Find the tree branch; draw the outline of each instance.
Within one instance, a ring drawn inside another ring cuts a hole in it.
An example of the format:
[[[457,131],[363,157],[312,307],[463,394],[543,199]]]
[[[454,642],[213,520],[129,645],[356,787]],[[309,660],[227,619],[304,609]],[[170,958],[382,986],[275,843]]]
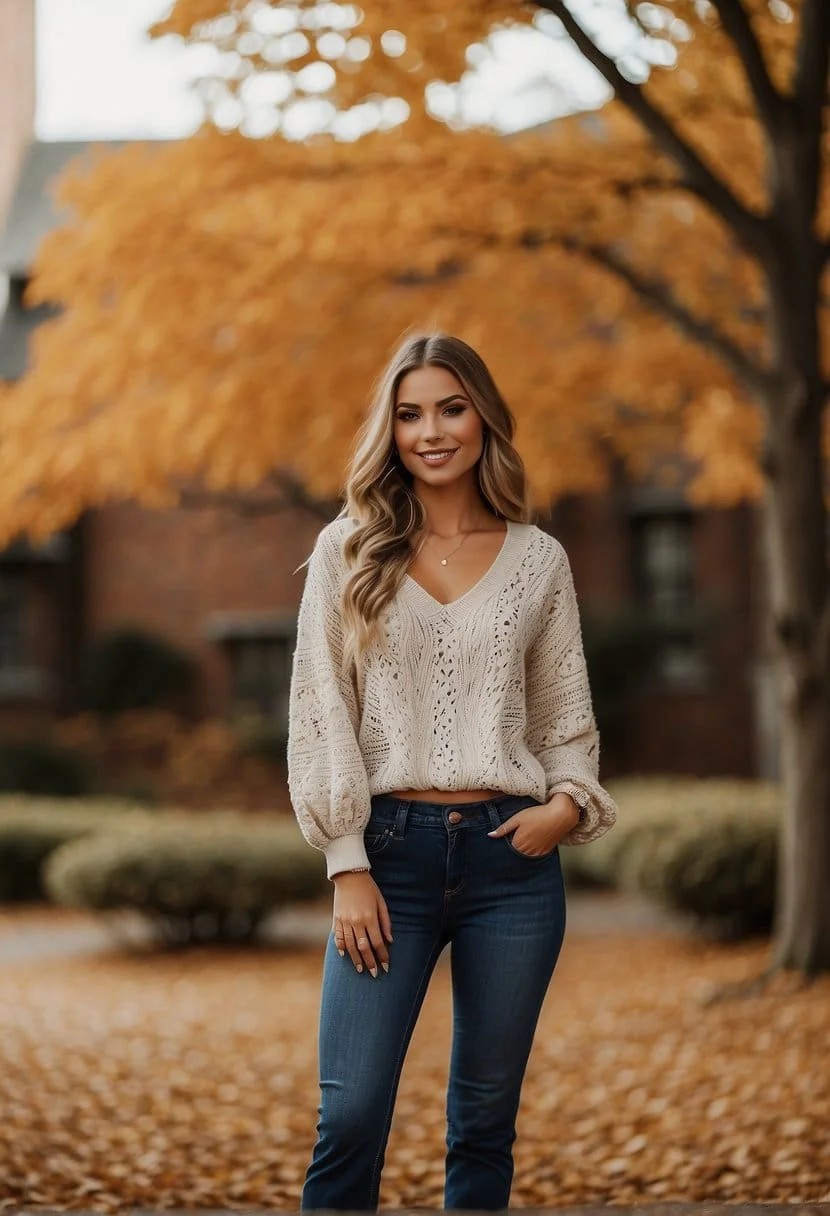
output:
[[[804,134],[806,186],[814,206],[817,204],[821,174],[822,139],[826,103],[828,99],[828,68],[830,64],[830,3],[826,0],[803,0],[801,31],[796,53],[793,99],[797,114],[797,124]]]
[[[770,78],[759,41],[752,27],[749,15],[741,0],[713,0],[725,32],[733,43],[742,63],[760,117],[769,134],[774,131],[780,119],[783,100]]]
[[[751,393],[764,392],[768,386],[768,372],[712,323],[696,315],[682,303],[668,285],[644,275],[623,260],[609,247],[594,243],[582,242],[572,237],[564,237],[557,240],[564,250],[586,258],[623,281],[643,300],[658,310],[688,337],[716,354]],[[534,244],[530,237],[526,243]]]
[[[534,0],[537,6],[557,16],[576,47],[607,81],[619,99],[652,137],[658,147],[679,166],[687,187],[718,213],[746,249],[756,256],[763,256],[768,246],[768,236],[763,218],[745,207],[722,179],[713,172],[691,145],[686,142],[654,103],[647,99],[641,87],[627,80],[610,57],[602,52],[571,14],[564,0]]]

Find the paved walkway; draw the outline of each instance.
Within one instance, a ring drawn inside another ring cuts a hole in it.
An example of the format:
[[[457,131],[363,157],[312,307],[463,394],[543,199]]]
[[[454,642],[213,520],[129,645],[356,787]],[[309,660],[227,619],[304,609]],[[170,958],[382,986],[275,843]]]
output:
[[[113,948],[115,930],[127,941],[140,945],[147,941],[147,931],[140,918],[127,911],[113,915],[112,928],[106,919],[92,914],[49,907],[6,906],[0,908],[0,963],[82,954]],[[667,933],[685,935],[693,931],[689,920],[668,913],[641,899],[616,892],[575,890],[568,895],[568,934],[620,934]],[[263,935],[268,943],[277,946],[314,946],[325,942],[331,927],[331,896],[327,895],[314,905],[294,905],[274,914],[264,927]]]

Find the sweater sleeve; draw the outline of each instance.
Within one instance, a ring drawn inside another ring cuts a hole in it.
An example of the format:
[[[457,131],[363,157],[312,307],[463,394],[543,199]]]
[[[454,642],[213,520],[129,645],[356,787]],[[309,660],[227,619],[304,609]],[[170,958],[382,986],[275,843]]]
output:
[[[339,603],[340,573],[343,564],[336,531],[328,524],[318,537],[309,562],[298,616],[296,648],[293,655],[289,697],[289,722],[287,754],[289,796],[305,841],[325,853],[328,877],[357,866],[369,866],[362,834],[370,815],[371,803],[366,770],[358,742],[359,710],[352,682],[340,674],[343,640]]]
[[[561,790],[570,794],[585,809],[581,820],[559,843],[570,845],[587,843],[605,834],[617,820],[617,805],[599,782],[599,735],[593,711],[576,595],[570,564],[564,548],[557,542],[557,550],[539,625],[526,655],[527,744],[546,772],[546,800]]]

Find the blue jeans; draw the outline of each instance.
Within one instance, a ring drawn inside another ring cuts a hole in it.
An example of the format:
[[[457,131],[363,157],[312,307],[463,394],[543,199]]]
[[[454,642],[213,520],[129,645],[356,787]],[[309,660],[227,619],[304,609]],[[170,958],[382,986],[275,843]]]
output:
[[[491,838],[486,833],[523,808],[540,804],[533,797],[509,795],[464,804],[400,799],[387,794],[374,796],[364,838],[373,877],[388,905],[394,940],[388,944],[390,972],[358,973],[348,953],[341,959],[330,933],[324,957],[319,1030],[320,1105],[317,1137],[302,1193],[301,1209],[377,1210],[381,1175],[403,1061],[437,959],[449,942],[453,1001],[453,1033],[447,1106],[444,1209],[507,1209],[513,1174],[512,1146],[522,1084],[541,1007],[563,943],[566,919],[564,887],[558,847],[538,859],[517,851],[509,837]]]

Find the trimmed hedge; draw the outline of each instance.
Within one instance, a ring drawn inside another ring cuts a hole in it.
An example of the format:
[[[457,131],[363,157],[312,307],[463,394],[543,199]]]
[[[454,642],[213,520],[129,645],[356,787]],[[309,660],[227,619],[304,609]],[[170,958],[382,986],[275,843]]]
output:
[[[98,806],[87,801],[59,802],[50,800],[0,798],[0,903],[21,902],[43,902],[49,898],[42,881],[42,865],[52,852],[70,841],[104,831],[112,831],[114,823],[124,828],[132,824],[152,822],[151,813],[139,810],[126,803],[108,801]]]
[[[702,921],[717,923],[733,937],[769,932],[773,921],[777,875],[777,817],[739,816],[724,812],[718,815],[677,825],[673,830],[653,834],[650,840],[643,839],[630,851],[620,876],[623,884],[657,900],[667,906],[693,915]]]
[[[264,918],[286,903],[314,898],[329,886],[321,853],[310,849],[296,828],[284,825],[248,826],[240,815],[203,816],[186,826],[173,820],[148,828],[76,839],[56,850],[44,865],[44,886],[53,900],[66,905],[99,910],[129,908],[140,913],[149,925],[157,942],[169,946],[184,946],[199,943],[237,943],[255,940]]]
[[[248,940],[268,913],[287,901],[312,898],[326,890],[324,858],[305,843],[293,819],[269,819],[232,812],[195,813],[151,810],[122,802],[92,803],[0,798],[0,901],[52,898],[90,908],[134,907],[154,923],[160,941]],[[768,931],[773,919],[782,792],[776,784],[724,779],[618,778],[607,785],[621,808],[617,825],[593,844],[562,849],[561,858],[567,886],[601,885],[633,891],[734,935]],[[43,877],[44,865],[54,854],[55,862],[55,879]]]
[[[781,789],[776,784],[721,778],[698,780],[683,778],[621,778],[607,784],[619,807],[619,818],[614,828],[594,844],[561,850],[566,881],[616,887],[641,894],[735,936],[769,931],[772,924],[777,878],[776,872],[781,811]]]

